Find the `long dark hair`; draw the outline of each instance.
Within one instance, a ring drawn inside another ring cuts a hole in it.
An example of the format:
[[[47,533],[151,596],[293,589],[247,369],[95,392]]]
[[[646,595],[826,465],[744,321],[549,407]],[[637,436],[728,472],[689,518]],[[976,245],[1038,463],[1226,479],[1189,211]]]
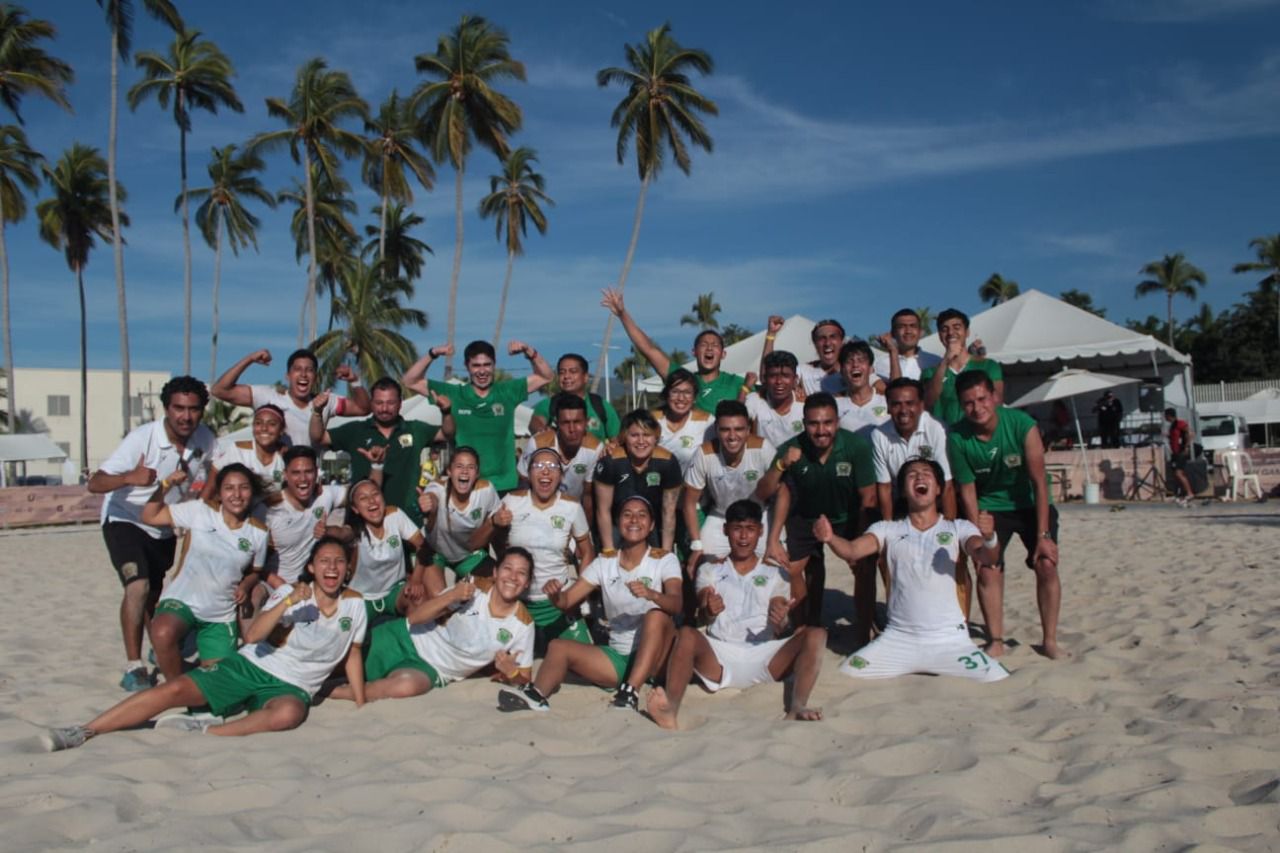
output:
[[[369,532],[367,522],[357,511],[355,507],[355,492],[358,487],[367,483],[371,485],[381,493],[380,487],[371,479],[365,478],[354,483],[350,486],[348,492],[345,525],[354,531],[357,537],[366,537],[372,542],[372,536]],[[391,505],[386,504],[384,497],[384,523],[385,521],[385,513],[391,509]]]
[[[450,505],[452,497],[452,480],[450,475],[446,470],[445,481],[445,499],[444,506],[436,511],[443,512],[446,530],[452,530],[451,524]],[[476,449],[468,445],[464,445],[455,448],[450,460],[450,467],[455,459],[461,454],[470,454],[475,459],[478,476],[480,463],[480,455]],[[474,494],[475,484],[473,484],[472,494]]]
[[[231,474],[240,474],[246,478],[251,488],[251,497],[249,506],[262,497],[264,490],[261,478],[245,465],[237,462],[230,464],[219,470],[215,478],[215,492],[218,496],[219,510],[221,507],[220,490],[227,476]],[[246,514],[250,510],[246,509]]]
[[[931,469],[939,488],[939,492],[936,503],[938,510],[942,512],[943,492],[946,481],[945,474],[941,466],[937,461],[919,456],[913,456],[904,462],[897,473],[895,487],[897,496],[893,506],[893,515],[895,520],[900,520],[907,517],[908,509],[906,498],[906,475],[909,468],[914,465],[927,464]]]

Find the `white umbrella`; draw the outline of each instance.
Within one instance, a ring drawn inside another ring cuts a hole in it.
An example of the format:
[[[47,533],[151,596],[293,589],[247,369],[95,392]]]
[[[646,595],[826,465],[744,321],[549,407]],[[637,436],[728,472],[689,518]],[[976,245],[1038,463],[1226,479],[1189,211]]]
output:
[[[1047,401],[1069,398],[1084,465],[1085,478],[1091,477],[1086,448],[1074,398],[1079,395],[1097,392],[1122,385],[1141,381],[1136,378],[1094,372],[1074,368],[1061,371],[1028,392],[1010,405],[1019,408]]]

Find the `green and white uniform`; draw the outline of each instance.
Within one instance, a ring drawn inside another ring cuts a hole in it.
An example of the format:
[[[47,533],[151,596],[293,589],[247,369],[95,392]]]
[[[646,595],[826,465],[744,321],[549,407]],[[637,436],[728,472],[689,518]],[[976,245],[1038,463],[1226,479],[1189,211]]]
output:
[[[730,505],[742,499],[755,500],[755,491],[761,478],[767,473],[776,453],[774,446],[764,439],[754,435],[748,436],[742,457],[735,466],[728,466],[720,452],[718,439],[704,443],[694,457],[684,479],[686,486],[702,491],[704,502],[708,507],[698,538],[702,541],[704,554],[719,557],[729,554],[730,546],[724,530],[725,513]],[[757,548],[757,554],[763,555],[767,539],[767,523]]]
[[[695,455],[702,444],[715,438],[714,419],[711,415],[701,409],[695,408],[680,426],[676,427],[666,419],[661,408],[650,412],[660,426],[659,446],[665,448],[679,462],[682,472],[686,472]]]
[[[283,485],[284,463],[282,454],[278,451],[274,453],[269,461],[264,463],[260,460],[255,443],[251,440],[221,443],[212,461],[212,466],[220,470],[233,463],[243,464],[259,477],[267,493],[282,491]]]
[[[839,418],[838,426],[842,429],[869,437],[871,430],[889,420],[886,398],[882,395],[874,393],[865,404],[860,405],[856,403],[847,394],[836,398]]]
[[[955,388],[956,378],[962,373],[976,370],[986,373],[993,384],[1003,380],[1003,372],[1000,363],[990,359],[979,359],[971,357],[965,366],[958,372],[948,366],[944,368],[942,366],[927,368],[921,374],[920,381],[925,387],[929,385],[937,371],[943,369],[947,370],[940,395],[930,410],[931,414],[945,425],[951,427],[964,419],[964,414]]]
[[[395,615],[396,600],[404,584],[405,572],[405,559],[404,546],[419,530],[404,512],[393,506],[387,506],[384,514],[382,538],[375,537],[368,527],[357,537],[357,553],[355,570],[349,588],[361,594],[366,604],[370,626],[381,619]]]
[[[620,419],[612,404],[606,399],[599,397],[600,404],[604,412],[603,422],[592,399],[585,399],[587,420],[587,433],[601,442],[618,434],[620,423]],[[542,418],[545,423],[551,425],[550,411],[551,397],[545,397],[533,407],[533,415]]]
[[[713,417],[718,404],[725,400],[737,400],[742,386],[745,384],[745,377],[721,370],[715,380],[707,380],[703,374],[695,373],[697,380],[697,389],[695,406]],[[668,375],[682,366],[673,364],[668,368]]]
[[[495,488],[487,481],[482,479],[475,482],[464,506],[458,507],[448,497],[448,478],[440,478],[427,486],[425,493],[435,496],[436,508],[429,532],[429,541],[435,553],[435,563],[454,572],[458,576],[468,575],[488,554],[487,549],[473,550],[468,547],[470,536],[498,507],[500,499]]]
[[[776,597],[791,598],[790,577],[784,569],[759,561],[745,576],[736,570],[731,560],[726,557],[722,562],[704,563],[698,569],[695,588],[698,593],[711,586],[724,602],[724,610],[713,619],[706,629],[706,636],[723,670],[718,682],[694,670],[710,692],[726,688],[741,688],[774,681],[767,667],[786,640],[777,639],[768,621],[769,602]]]
[[[250,385],[252,407],[254,411],[264,405],[273,405],[281,409],[285,415],[285,433],[291,446],[314,446],[310,440],[309,429],[313,411],[311,401],[299,407],[287,392],[279,392],[274,386],[258,385]],[[330,394],[322,413],[322,419],[326,425],[333,416],[342,414],[347,406],[346,398],[336,394]]]
[[[580,573],[581,580],[597,587],[601,592],[606,618],[609,624],[609,644],[604,650],[614,666],[620,682],[624,681],[630,666],[636,639],[646,613],[659,608],[657,604],[646,599],[633,595],[628,586],[631,581],[638,581],[648,588],[661,592],[665,581],[673,579],[681,580],[681,567],[674,554],[655,549],[647,552],[637,567],[627,570],[620,565],[621,554],[598,557]]]
[[[802,457],[787,468],[783,480],[794,486],[791,517],[811,522],[824,514],[834,523],[842,523],[854,516],[860,504],[858,489],[875,484],[875,475],[870,442],[863,436],[837,428],[831,451],[825,462],[819,461],[819,453],[805,433],[778,448],[775,461],[782,460],[793,445],[802,450]]]
[[[1001,406],[996,409],[997,424],[992,436],[985,440],[978,437],[975,426],[966,419],[953,427],[948,437],[947,448],[953,476],[957,484],[974,483],[977,492],[979,509],[991,512],[1023,510],[1035,506],[1035,495],[1025,456],[1025,439],[1028,432],[1036,427],[1035,419],[1021,410]]]
[[[776,447],[795,437],[804,431],[803,409],[803,400],[793,399],[786,413],[781,413],[774,409],[761,394],[754,392],[746,397],[745,404],[756,428],[755,432]]]
[[[564,638],[590,643],[591,637],[586,625],[576,614],[566,614],[549,601],[543,589],[548,582],[556,580],[566,589],[575,578],[568,556],[576,540],[588,536],[590,528],[584,511],[579,501],[559,493],[548,507],[538,508],[530,491],[520,490],[508,494],[501,501],[512,512],[512,521],[507,537],[507,545],[523,547],[533,555],[534,571],[527,595],[529,611],[538,629],[547,639]]]
[[[514,419],[516,408],[528,398],[528,387],[526,378],[493,383],[486,395],[480,396],[470,384],[461,385],[433,380],[429,382],[429,389],[450,399],[456,427],[455,445],[472,447],[479,453],[482,476],[503,492],[515,488],[517,483],[514,435]]]
[[[585,435],[577,452],[562,468],[560,490],[568,496],[581,500],[586,489],[590,488],[596,463],[603,449],[603,444],[591,435]],[[523,478],[528,479],[528,466],[532,455],[536,450],[549,447],[555,449],[560,455],[562,462],[567,455],[560,446],[556,432],[552,430],[546,430],[530,437],[526,444],[524,452],[518,464],[518,473]]]
[[[316,541],[314,531],[317,523],[326,520],[333,511],[345,505],[348,486],[332,484],[317,488],[311,505],[301,508],[295,507],[287,494],[279,503],[268,508],[265,513],[265,522],[270,534],[267,570],[288,583],[295,583],[306,565]]]

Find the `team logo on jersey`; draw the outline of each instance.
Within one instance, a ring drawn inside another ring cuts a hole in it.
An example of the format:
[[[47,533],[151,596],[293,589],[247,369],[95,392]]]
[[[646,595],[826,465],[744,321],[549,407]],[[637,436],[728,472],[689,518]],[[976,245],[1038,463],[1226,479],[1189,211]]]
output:
[[[574,473],[578,475],[584,475],[587,470],[586,464],[582,463],[576,463],[573,467]]]
[[[479,521],[482,515],[482,510],[478,508],[471,510],[470,515],[471,520],[475,521]]]
[[[753,482],[759,477],[759,472],[753,470],[749,470],[745,472],[744,478],[749,482]]]
[[[858,655],[854,655],[848,659],[848,665],[854,669],[860,670],[868,667],[870,662]]]
[[[510,631],[504,627],[499,629],[497,633],[497,638],[500,643],[506,644],[512,639],[512,635]]]
[[[648,472],[645,476],[645,484],[651,487],[658,486],[661,481],[661,477],[659,473],[655,472]]]
[[[312,510],[314,517],[318,520],[322,519],[323,513],[321,507],[317,506]]]
[[[495,417],[502,417],[505,413],[505,408],[503,404],[499,403],[493,403],[491,409]]]
[[[944,546],[950,544],[954,536],[949,532],[942,532],[937,535],[937,541]]]
[[[588,429],[592,431],[601,429],[601,424],[598,418],[593,417],[588,420]]]
[[[237,543],[240,551],[247,552],[251,550],[251,544],[249,540],[245,538],[239,538]]]
[[[387,540],[389,547],[394,548],[400,547],[400,540],[399,536],[394,534]]]
[[[852,465],[848,462],[838,462],[836,465],[836,475],[839,477],[847,477],[851,475],[852,471]]]
[[[933,458],[933,448],[928,445],[921,445],[919,448],[918,454],[920,458],[928,460]]]
[[[764,575],[758,575],[753,578],[753,584],[757,587],[761,587],[765,586],[768,580]]]
[[[796,420],[791,422],[790,426],[792,433],[800,433],[803,429],[803,420]]]
[[[1013,468],[1020,467],[1022,463],[1022,455],[1015,453],[1014,453],[1004,455],[1004,463],[1006,467]]]
[[[283,481],[283,470],[277,469],[272,472],[272,480],[277,484]]]
[[[873,413],[875,417],[881,417],[885,415],[887,410],[885,406],[873,406]]]
[[[341,617],[339,620],[339,624],[340,630],[345,632],[350,631],[351,627],[351,617]]]
[[[648,577],[641,577],[637,579],[646,589],[650,588],[652,584],[652,579]]]
[[[691,436],[681,436],[680,440],[681,442],[681,447],[685,449],[692,447],[695,439]]]
[[[413,446],[413,436],[410,434],[403,434],[398,437],[398,443],[403,448],[409,448]]]
[[[551,516],[552,527],[558,530],[564,530],[566,519],[562,516]]]

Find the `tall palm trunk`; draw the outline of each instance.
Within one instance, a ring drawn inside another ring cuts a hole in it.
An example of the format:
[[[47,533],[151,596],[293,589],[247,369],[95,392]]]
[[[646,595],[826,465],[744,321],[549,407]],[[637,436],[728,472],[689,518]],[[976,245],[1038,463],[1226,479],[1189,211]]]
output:
[[[131,420],[130,391],[131,387],[127,311],[124,271],[123,244],[121,232],[116,173],[116,159],[118,116],[118,25],[113,25],[111,35],[110,92],[110,107],[108,153],[108,176],[115,276],[117,289],[117,305],[121,354],[122,404],[122,435],[130,432]]]
[[[500,300],[498,316],[492,343],[496,351],[499,346],[501,332],[504,321],[510,283],[512,278],[514,259],[514,251],[509,250],[507,266]]]
[[[89,468],[87,444],[87,335],[85,295],[83,281],[83,268],[78,266],[76,270],[80,312],[80,447],[81,473]]]
[[[211,365],[209,375],[211,380],[218,376],[216,367],[219,327],[219,301],[222,236],[222,205],[214,205],[215,255],[214,275],[212,292],[211,341]]]
[[[387,209],[389,200],[386,178],[387,168],[389,158],[384,153],[383,160],[382,181],[383,189],[381,200],[381,210],[379,240],[379,261],[385,262],[385,250],[388,213]],[[386,276],[385,269],[382,275]]]
[[[2,303],[5,365],[7,388],[7,414],[8,432],[12,434],[16,431],[16,410],[14,366],[10,312],[9,267],[7,257],[7,246],[5,242],[3,199],[0,195],[0,271],[2,271]]]
[[[1172,309],[1174,293],[1170,290],[1167,294],[1167,333],[1168,345],[1174,347],[1173,323],[1173,313]]]
[[[303,144],[303,161],[305,177],[305,195],[308,241],[308,278],[307,291],[304,300],[304,312],[309,318],[309,326],[310,336],[304,339],[304,331],[300,325],[300,334],[299,347],[305,346],[307,342],[315,340],[318,320],[317,305],[315,214],[314,196],[309,147]]]
[[[186,131],[180,124],[180,158],[181,208],[183,232],[184,262],[184,338],[183,353],[184,375],[191,375],[192,309],[192,260],[187,193],[187,180]],[[180,88],[177,94],[177,109],[180,115],[184,109],[184,95]],[[210,380],[215,377],[211,373]]]
[[[456,166],[455,209],[455,225],[456,229],[455,248],[451,280],[447,325],[447,343],[452,346],[455,342],[457,301],[463,245],[463,180],[465,163],[461,161]],[[444,374],[446,380],[453,376],[454,355],[450,353],[446,358]]]
[[[630,242],[617,285],[617,290],[621,292],[625,287],[637,245],[650,176],[646,174],[642,181],[635,214]],[[591,390],[598,394],[600,384],[605,373],[608,359],[608,352],[615,316],[610,312],[606,325],[601,346],[601,352]]]

